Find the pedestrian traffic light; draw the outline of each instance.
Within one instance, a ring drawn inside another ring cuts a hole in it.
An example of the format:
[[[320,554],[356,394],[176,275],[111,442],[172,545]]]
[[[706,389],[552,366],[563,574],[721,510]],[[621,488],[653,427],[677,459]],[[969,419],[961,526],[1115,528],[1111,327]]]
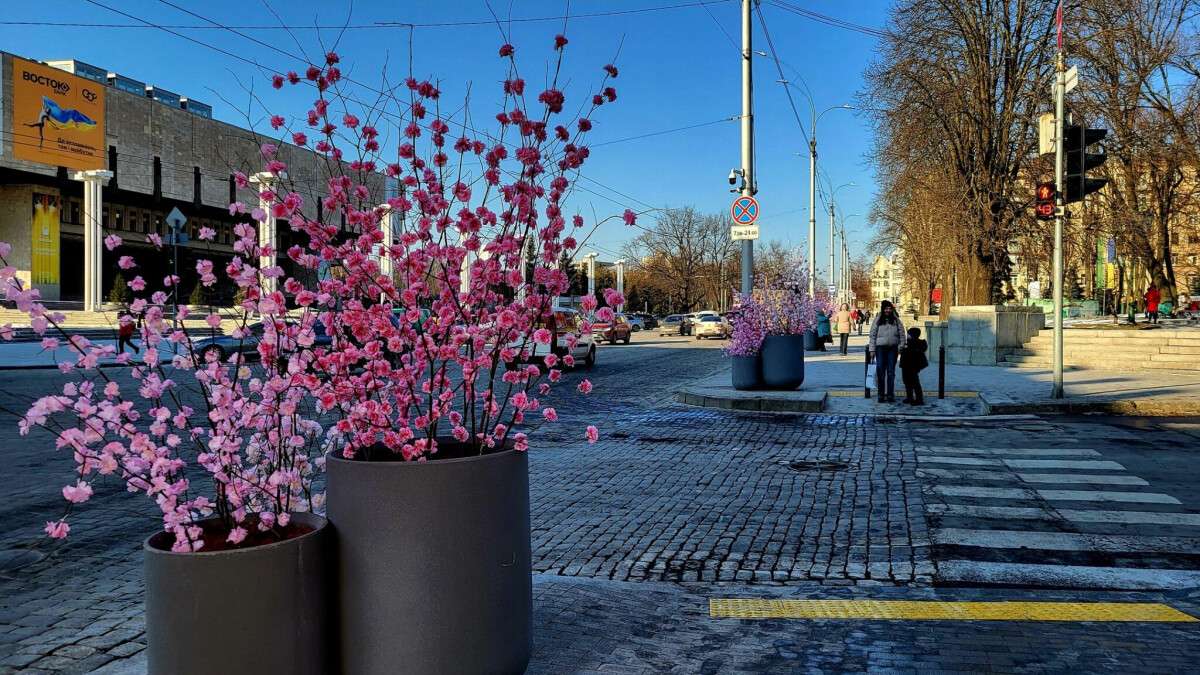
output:
[[[1037,184],[1036,190],[1035,211],[1036,217],[1041,220],[1049,220],[1054,218],[1056,208],[1055,199],[1055,184],[1052,182],[1042,182]]]
[[[1103,164],[1108,157],[1104,153],[1095,154],[1087,152],[1088,146],[1101,142],[1107,135],[1107,129],[1093,129],[1080,125],[1065,125],[1063,132],[1063,147],[1065,158],[1065,185],[1064,203],[1080,202],[1086,195],[1099,191],[1109,181],[1099,178],[1088,178],[1087,173]]]

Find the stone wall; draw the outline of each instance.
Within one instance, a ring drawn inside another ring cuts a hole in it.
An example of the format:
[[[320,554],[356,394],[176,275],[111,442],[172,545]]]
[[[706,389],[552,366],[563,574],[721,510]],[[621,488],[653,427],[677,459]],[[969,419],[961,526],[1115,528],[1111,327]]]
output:
[[[967,365],[994,365],[1006,355],[1021,347],[1045,326],[1045,315],[1036,308],[1017,306],[1002,306],[985,305],[981,306],[952,306],[945,332],[945,339],[947,363]]]

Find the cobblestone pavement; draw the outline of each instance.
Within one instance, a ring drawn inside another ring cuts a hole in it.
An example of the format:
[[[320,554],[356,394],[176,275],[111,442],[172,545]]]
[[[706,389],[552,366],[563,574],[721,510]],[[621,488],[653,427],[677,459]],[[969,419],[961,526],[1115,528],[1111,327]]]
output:
[[[930,672],[941,670],[1024,672],[1095,670],[1185,672],[1196,649],[1198,623],[1145,625],[826,621],[710,619],[708,598],[760,596],[798,598],[873,597],[926,598],[1158,599],[1200,616],[1196,596],[950,590],[930,588],[935,572],[925,514],[930,478],[918,478],[918,449],[947,434],[969,443],[972,430],[882,417],[739,414],[680,406],[669,401],[673,386],[720,369],[719,344],[639,335],[632,346],[603,346],[595,371],[569,374],[551,397],[563,421],[532,428],[531,483],[535,580],[535,656],[530,672],[759,672],[888,670]],[[72,537],[55,545],[40,536],[41,523],[62,513],[60,491],[70,460],[37,439],[21,439],[12,425],[2,424],[0,439],[6,470],[0,484],[0,602],[0,672],[144,673],[140,541],[155,525],[153,507],[112,485],[99,487],[94,498],[73,516]],[[0,407],[20,410],[25,399],[58,381],[58,373],[0,373]],[[582,426],[597,422],[603,437],[595,446],[583,441]],[[591,397],[581,397],[571,385],[586,375],[597,385]]]

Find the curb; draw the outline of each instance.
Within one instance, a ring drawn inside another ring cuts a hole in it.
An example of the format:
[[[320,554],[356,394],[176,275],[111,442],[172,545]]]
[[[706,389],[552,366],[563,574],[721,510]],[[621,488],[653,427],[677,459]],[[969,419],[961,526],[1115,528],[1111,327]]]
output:
[[[986,415],[1035,414],[1107,414],[1129,416],[1168,417],[1200,415],[1200,399],[1186,398],[1154,398],[1132,399],[1098,398],[1050,399],[1034,401],[1018,401],[1006,396],[980,392]]]
[[[687,405],[728,410],[761,412],[819,413],[824,410],[826,392],[801,392],[801,395],[792,397],[748,394],[736,397],[730,397],[708,388],[684,388],[675,392],[676,400]]]

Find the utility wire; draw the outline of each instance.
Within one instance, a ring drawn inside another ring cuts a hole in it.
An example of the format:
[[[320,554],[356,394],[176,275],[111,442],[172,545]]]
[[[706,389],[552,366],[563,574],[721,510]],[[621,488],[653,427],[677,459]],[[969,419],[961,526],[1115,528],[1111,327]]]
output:
[[[646,133],[633,136],[589,144],[589,148],[594,148],[609,145],[663,135],[715,125],[731,121],[736,121],[741,119],[742,115],[735,115],[706,122],[664,130]]]
[[[789,104],[806,145],[808,144],[808,136],[795,104],[794,99],[787,85],[787,81],[779,61],[775,47],[768,28],[760,4],[756,8],[757,15],[765,36],[780,79],[781,84],[787,97]]]

